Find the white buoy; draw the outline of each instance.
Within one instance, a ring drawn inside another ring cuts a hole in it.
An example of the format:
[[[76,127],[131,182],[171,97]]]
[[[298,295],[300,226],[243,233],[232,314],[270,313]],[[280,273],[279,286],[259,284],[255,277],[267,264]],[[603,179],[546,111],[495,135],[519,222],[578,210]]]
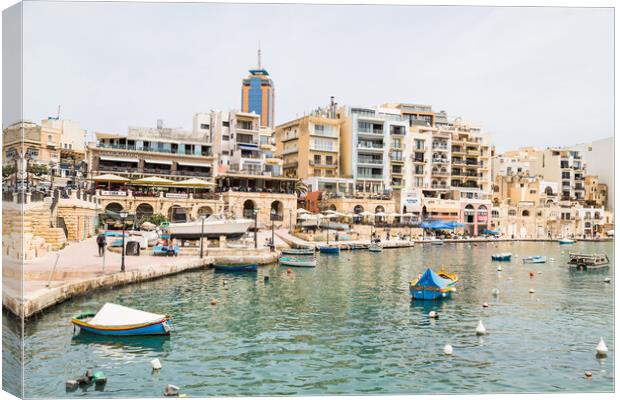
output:
[[[602,337],[601,337],[599,342],[596,348],[597,356],[600,357],[606,357],[608,350],[608,349]]]
[[[537,298],[536,301],[539,302],[540,302],[540,298]]]
[[[501,271],[504,269],[500,266],[497,266],[496,270],[497,268],[497,271]]]
[[[535,291],[533,288],[530,288],[529,290],[529,294],[530,292],[531,294],[536,292]]]
[[[607,278],[604,278],[604,282],[606,283],[610,283],[611,281],[609,277],[605,277]]]
[[[486,329],[483,324],[481,320],[480,319],[476,328],[476,334],[479,335],[485,335],[486,333]]]
[[[452,287],[451,290],[451,292],[456,292],[457,291],[456,287]]]
[[[447,355],[452,355],[453,353],[453,348],[450,344],[446,344],[444,347],[444,354]]]
[[[180,388],[179,387],[174,385],[169,384],[165,387],[164,392],[164,396],[178,396]]]
[[[500,292],[498,288],[494,288],[493,290],[492,288],[492,294],[496,296],[499,295]]]
[[[538,271],[539,276],[541,273],[542,275],[542,271]]]
[[[549,258],[549,261],[555,261],[555,258]]]
[[[430,311],[428,315],[430,319],[431,318],[438,318],[438,313],[435,311]]]
[[[152,360],[151,361],[151,365],[154,370],[158,370],[162,368],[161,362],[157,358]]]

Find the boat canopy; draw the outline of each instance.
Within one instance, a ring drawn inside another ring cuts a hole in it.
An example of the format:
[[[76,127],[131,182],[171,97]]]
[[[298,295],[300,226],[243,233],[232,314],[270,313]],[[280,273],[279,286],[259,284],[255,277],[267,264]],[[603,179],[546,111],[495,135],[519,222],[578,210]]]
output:
[[[439,288],[444,288],[450,285],[454,280],[442,278],[431,269],[429,267],[415,285],[424,286],[435,286]]]
[[[117,326],[136,325],[154,322],[164,319],[165,315],[151,313],[111,303],[106,303],[89,322],[91,325],[106,326]]]

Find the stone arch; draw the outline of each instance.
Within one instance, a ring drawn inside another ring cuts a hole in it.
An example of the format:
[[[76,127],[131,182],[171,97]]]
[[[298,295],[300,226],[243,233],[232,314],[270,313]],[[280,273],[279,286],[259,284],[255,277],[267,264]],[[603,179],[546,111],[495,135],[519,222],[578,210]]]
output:
[[[363,206],[358,204],[354,206],[353,211],[355,214],[359,214],[365,211]]]
[[[600,215],[601,214],[597,211],[595,212],[594,213],[594,219],[598,219],[597,220],[601,218]]]
[[[124,208],[120,203],[116,202],[111,202],[105,207],[105,211],[109,211],[112,212],[117,213],[121,212]]]
[[[337,211],[337,209],[335,205],[336,204],[332,204],[327,208],[332,211]]]
[[[253,200],[249,199],[244,201],[243,206],[243,217],[249,219],[253,219],[254,217],[254,211],[256,207],[255,203]]]
[[[208,206],[203,206],[197,209],[197,217],[200,218],[204,216],[204,217],[208,217],[214,213],[212,208]]]
[[[553,195],[553,191],[551,187],[549,186],[548,186],[544,189],[544,193],[549,196],[552,195]]]
[[[271,203],[270,210],[270,216],[275,210],[275,216],[276,214],[278,220],[282,220],[283,216],[283,204],[280,200],[276,200]]]
[[[516,210],[512,209],[508,211],[508,215],[511,216],[516,216]]]
[[[530,214],[529,210],[523,210],[522,213],[522,217],[529,217],[530,215]]]
[[[375,207],[375,211],[373,212],[377,213],[381,212],[385,212],[385,210],[383,206],[379,205]]]
[[[167,217],[170,222],[186,222],[189,220],[188,215],[189,214],[186,208],[178,204],[174,204],[169,208],[167,213]]]
[[[154,209],[152,205],[148,203],[140,203],[136,208],[136,212],[135,212],[137,220],[140,221],[149,217],[153,215],[154,213]]]

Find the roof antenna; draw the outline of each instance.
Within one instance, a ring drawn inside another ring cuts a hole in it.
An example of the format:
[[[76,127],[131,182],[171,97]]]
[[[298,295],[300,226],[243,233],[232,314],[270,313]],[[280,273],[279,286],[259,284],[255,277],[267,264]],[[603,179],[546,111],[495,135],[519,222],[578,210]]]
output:
[[[259,70],[262,69],[261,66],[261,54],[260,41],[259,39],[258,46],[258,68]]]

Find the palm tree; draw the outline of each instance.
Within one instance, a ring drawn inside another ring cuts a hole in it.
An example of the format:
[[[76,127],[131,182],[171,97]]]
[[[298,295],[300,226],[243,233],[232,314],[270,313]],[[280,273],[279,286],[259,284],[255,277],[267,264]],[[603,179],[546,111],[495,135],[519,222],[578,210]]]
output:
[[[300,197],[308,192],[308,186],[302,181],[304,180],[299,179],[299,180],[295,182],[295,191],[297,195],[297,197]]]

